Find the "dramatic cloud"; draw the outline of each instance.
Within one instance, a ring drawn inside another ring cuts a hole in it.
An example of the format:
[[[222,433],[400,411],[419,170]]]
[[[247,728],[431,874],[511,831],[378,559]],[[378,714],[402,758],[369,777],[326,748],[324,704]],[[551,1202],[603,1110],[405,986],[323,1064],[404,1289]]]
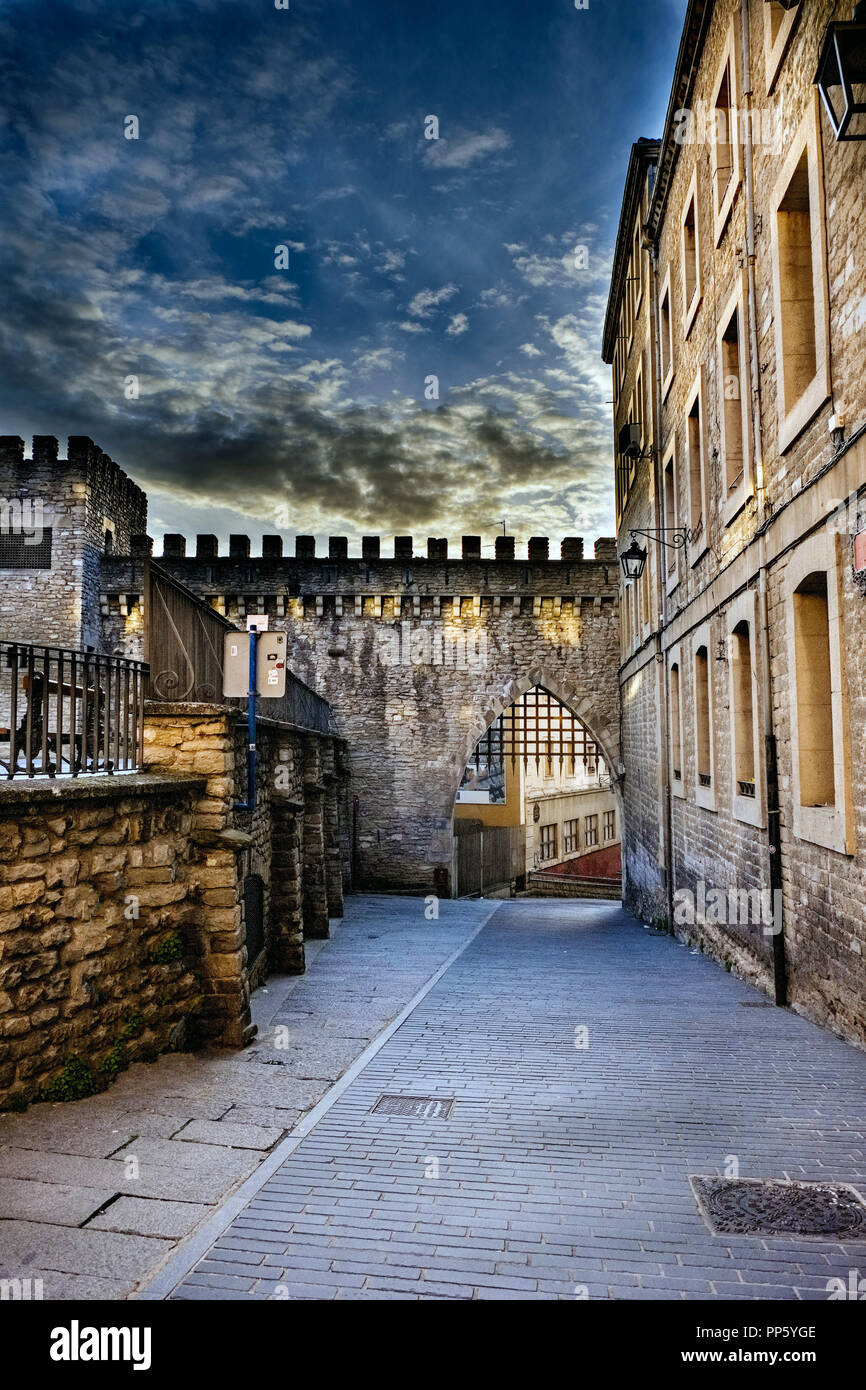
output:
[[[610,534],[613,522],[609,373],[599,359],[607,276],[629,144],[661,122],[677,23],[662,26],[636,6],[631,99],[621,110],[620,22],[611,9],[589,18],[503,0],[492,25],[487,9],[442,0],[433,23],[413,6],[396,7],[385,31],[381,6],[362,0],[280,11],[251,0],[197,0],[193,7],[155,0],[139,13],[101,0],[71,0],[45,18],[39,6],[6,6],[0,19],[6,76],[0,125],[0,267],[4,303],[0,323],[0,433],[90,434],[150,492],[150,530],[341,533],[493,534],[504,514],[514,534]],[[425,117],[438,111],[440,140],[424,140]],[[437,377],[440,398],[428,400],[425,383]],[[126,139],[128,116],[137,117],[137,139]]]

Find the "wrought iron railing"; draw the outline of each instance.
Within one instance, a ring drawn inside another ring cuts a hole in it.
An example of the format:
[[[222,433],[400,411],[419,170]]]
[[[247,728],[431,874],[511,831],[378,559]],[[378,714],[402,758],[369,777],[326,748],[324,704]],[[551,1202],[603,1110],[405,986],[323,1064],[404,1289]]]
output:
[[[143,714],[147,666],[138,660],[56,647],[0,641],[0,776],[51,777],[140,770],[143,759]]]
[[[224,634],[228,630],[235,630],[235,625],[148,559],[144,562],[143,597],[145,620],[145,659],[149,662],[150,673],[146,689],[146,698],[174,702],[222,702]]]
[[[326,734],[334,732],[332,711],[328,701],[313,690],[291,672],[287,670],[285,695],[277,699],[261,698],[258,703],[258,716],[274,719],[304,729]],[[229,703],[245,705],[245,701],[233,700]]]
[[[238,631],[237,625],[149,559],[128,562],[122,580],[127,589],[142,594],[144,657],[150,668],[145,685],[145,698],[165,702],[213,702],[245,707],[245,701],[223,696],[224,639],[226,631]],[[259,704],[259,715],[321,733],[334,733],[330,703],[290,672],[286,673],[286,695],[277,699],[262,699]]]

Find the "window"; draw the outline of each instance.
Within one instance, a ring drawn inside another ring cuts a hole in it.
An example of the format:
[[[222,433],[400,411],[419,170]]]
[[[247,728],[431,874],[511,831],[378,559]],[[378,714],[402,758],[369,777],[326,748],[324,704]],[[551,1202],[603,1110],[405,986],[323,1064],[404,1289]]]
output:
[[[541,860],[549,860],[557,858],[557,824],[540,826],[540,856]]]
[[[714,754],[713,660],[710,655],[715,649],[710,623],[706,622],[693,635],[692,658],[693,663],[691,698],[694,715],[695,800],[698,806],[715,811],[716,801]]]
[[[661,371],[663,395],[666,397],[673,379],[674,372],[673,359],[673,342],[671,296],[671,276],[669,267],[665,280],[660,301],[660,333]]]
[[[676,453],[675,444],[672,444],[670,451],[665,460],[663,475],[663,504],[664,526],[669,534],[664,538],[672,542],[674,538],[672,533],[677,526],[676,465]],[[671,545],[666,545],[660,549],[665,557],[667,584],[667,592],[671,592],[678,582],[678,561],[679,551]]]
[[[800,805],[808,807],[831,806],[835,805],[835,783],[832,757],[833,739],[833,712],[832,708],[828,594],[826,572],[814,572],[801,582],[794,594],[794,622],[797,696],[796,715],[797,719]]]
[[[731,719],[732,811],[735,820],[757,827],[766,826],[765,798],[761,774],[763,748],[761,707],[757,665],[757,601],[755,590],[747,590],[731,602],[727,610],[727,623],[729,654],[728,671],[728,699]]]
[[[605,841],[611,840],[615,838],[616,830],[616,815],[615,810],[609,810],[604,813],[603,826],[603,836]]]
[[[719,244],[724,233],[740,182],[740,153],[737,102],[738,98],[737,65],[739,51],[738,31],[733,20],[729,26],[728,35],[716,82],[712,113],[713,125],[712,175],[715,245]]]
[[[702,399],[702,374],[697,383],[687,411],[687,460],[689,487],[689,525],[696,538],[703,533],[705,542],[708,517],[706,490],[704,423]],[[692,563],[696,561],[705,548],[705,543],[692,546]]]
[[[576,852],[580,847],[579,819],[572,819],[564,822],[564,854]]]
[[[755,741],[753,687],[753,670],[750,627],[748,622],[743,620],[733,629],[730,656],[732,664],[734,744],[734,773],[738,795],[754,798],[756,793],[755,776]]]
[[[848,558],[842,558],[842,537],[820,531],[799,545],[789,560],[785,575],[788,622],[788,667],[790,675],[790,715],[794,835],[840,853],[852,854],[856,851],[855,816],[850,776],[851,752],[845,737],[846,690],[839,575]]]
[[[720,409],[722,465],[722,511],[724,523],[728,524],[743,506],[751,485],[751,471],[748,451],[749,431],[749,380],[748,376],[743,292],[740,286],[729,302],[722,316],[718,339],[721,400]]]
[[[683,326],[685,334],[688,334],[699,304],[701,295],[700,278],[700,259],[699,234],[697,216],[697,168],[693,177],[682,220],[682,248]]]
[[[825,401],[829,393],[825,272],[826,249],[820,203],[820,160],[814,106],[797,135],[773,195],[774,215],[772,221],[775,338],[778,367],[778,393],[779,452],[787,448]]]
[[[706,646],[700,646],[695,653],[695,676],[697,756],[698,784],[707,788],[712,785],[711,758],[710,711],[710,680],[708,654]]]
[[[802,4],[784,5],[776,0],[765,1],[763,5],[765,78],[768,92],[772,89],[782,65],[792,32],[802,6]]]
[[[585,826],[584,841],[586,847],[597,846],[599,841],[598,814],[585,816]]]
[[[681,790],[683,779],[681,696],[680,683],[680,667],[678,662],[674,662],[670,669],[670,720],[671,738],[672,776],[675,783],[679,783]]]
[[[32,531],[5,525],[0,532],[0,569],[52,569],[52,527],[43,527],[38,531]]]

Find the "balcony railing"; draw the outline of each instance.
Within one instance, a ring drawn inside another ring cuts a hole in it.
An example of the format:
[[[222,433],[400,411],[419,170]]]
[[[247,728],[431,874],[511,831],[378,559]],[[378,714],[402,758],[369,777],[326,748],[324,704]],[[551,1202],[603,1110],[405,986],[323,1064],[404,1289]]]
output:
[[[137,771],[142,768],[144,691],[148,668],[142,661],[55,647],[0,641],[0,776],[34,778]]]

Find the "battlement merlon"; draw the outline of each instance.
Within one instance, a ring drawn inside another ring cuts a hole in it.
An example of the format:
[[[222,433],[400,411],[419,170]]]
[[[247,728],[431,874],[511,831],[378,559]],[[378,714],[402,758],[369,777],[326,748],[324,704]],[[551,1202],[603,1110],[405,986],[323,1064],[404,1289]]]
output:
[[[394,536],[392,557],[382,553],[382,539],[377,536],[362,536],[360,556],[350,556],[348,538],[344,536],[329,536],[326,554],[318,554],[315,536],[296,535],[294,557],[284,556],[282,536],[263,535],[260,555],[254,555],[249,535],[235,534],[230,535],[228,554],[220,554],[218,539],[213,533],[196,535],[194,551],[184,536],[169,532],[163,538],[163,559],[185,559],[212,562],[262,560],[306,564],[373,564],[377,563],[422,564],[429,562],[451,565],[470,564],[492,565],[511,562],[521,565],[572,565],[584,563],[617,563],[616,538],[600,538],[595,541],[593,560],[585,556],[583,537],[567,537],[562,540],[559,557],[551,556],[549,537],[532,537],[528,539],[525,556],[517,555],[515,537],[503,535],[495,537],[494,555],[484,555],[481,536],[463,536],[460,555],[450,554],[447,538],[428,537],[425,554],[416,551],[412,536]]]
[[[87,436],[69,436],[67,443],[67,456],[60,458],[58,437],[37,435],[33,437],[31,457],[25,457],[25,441],[20,436],[0,436],[0,491],[11,494],[23,492],[31,495],[41,487],[52,485],[64,477],[70,482],[85,484],[87,497],[96,509],[113,520],[124,520],[130,533],[143,532],[146,528],[147,496],[112,459]],[[53,489],[47,501],[57,497]]]

